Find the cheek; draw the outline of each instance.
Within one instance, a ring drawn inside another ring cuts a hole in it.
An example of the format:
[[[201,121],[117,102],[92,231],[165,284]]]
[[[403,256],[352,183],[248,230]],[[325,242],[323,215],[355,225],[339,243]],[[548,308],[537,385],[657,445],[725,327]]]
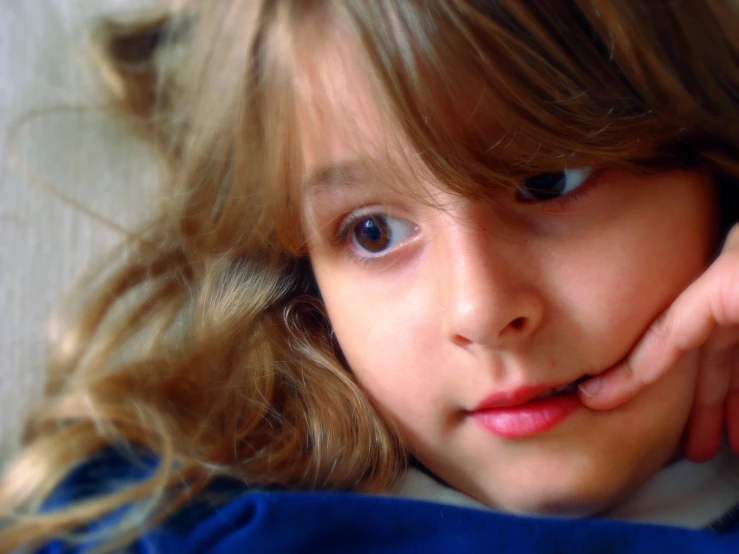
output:
[[[624,457],[619,463],[633,474],[631,479],[639,482],[657,471],[672,459],[679,450],[680,442],[692,408],[698,365],[698,353],[690,353],[681,360],[662,378],[617,411],[610,425],[610,437],[619,437],[617,442],[607,447],[612,452]]]
[[[594,359],[610,364],[618,361],[646,329],[707,266],[716,247],[715,210],[713,193],[710,185],[697,179],[693,181],[679,181],[670,189],[671,182],[650,184],[641,195],[640,206],[666,204],[659,210],[630,209],[627,217],[605,219],[597,230],[597,240],[571,245],[570,252],[576,253],[570,258],[559,284],[567,284],[554,294],[561,299],[563,311],[572,315],[581,344],[593,353],[600,352]]]
[[[687,354],[663,377],[645,391],[644,398],[639,400],[642,404],[641,409],[656,415],[651,419],[655,425],[673,429],[682,432],[690,412],[692,404],[698,370],[699,355],[696,351]]]
[[[373,367],[385,358],[398,353],[398,347],[404,342],[399,339],[404,336],[408,326],[405,314],[395,303],[381,301],[369,285],[365,289],[356,286],[356,281],[352,279],[333,280],[329,279],[319,279],[319,283],[332,326],[343,353],[352,367],[361,368]]]
[[[434,368],[433,351],[428,347],[435,342],[434,327],[428,319],[434,316],[428,302],[418,290],[404,294],[402,298],[390,298],[374,291],[361,295],[351,279],[348,284],[318,279],[326,292],[323,296],[335,334],[344,356],[355,377],[380,410],[401,424],[409,419],[417,423],[431,417],[427,406],[438,406],[443,400],[442,390],[434,381],[441,378]]]

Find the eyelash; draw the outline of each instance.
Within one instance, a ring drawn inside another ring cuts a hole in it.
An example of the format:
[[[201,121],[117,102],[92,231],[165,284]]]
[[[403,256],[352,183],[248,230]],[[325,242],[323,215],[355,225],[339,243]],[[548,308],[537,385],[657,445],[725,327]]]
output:
[[[357,263],[368,266],[374,265],[380,262],[384,261],[386,255],[374,256],[368,257],[359,255],[354,248],[348,248],[345,253],[348,260],[353,263]]]
[[[580,202],[588,196],[601,183],[604,169],[596,169],[586,180],[583,184],[571,192],[561,197],[552,200],[530,201],[524,202],[524,204],[536,205],[545,207],[549,205],[555,204],[558,209],[563,211],[569,208],[572,204]]]
[[[352,210],[347,216],[339,220],[338,226],[332,237],[332,243],[335,248],[342,248],[347,259],[352,262],[370,265],[384,261],[389,255],[385,253],[373,256],[360,255],[352,245],[346,245],[356,224],[369,217],[378,213],[372,209],[379,206],[369,205]],[[581,186],[561,197],[552,200],[532,201],[525,202],[525,204],[548,206],[555,204],[558,210],[566,210],[573,204],[582,201],[598,186],[602,179],[603,170],[599,169],[593,172]]]

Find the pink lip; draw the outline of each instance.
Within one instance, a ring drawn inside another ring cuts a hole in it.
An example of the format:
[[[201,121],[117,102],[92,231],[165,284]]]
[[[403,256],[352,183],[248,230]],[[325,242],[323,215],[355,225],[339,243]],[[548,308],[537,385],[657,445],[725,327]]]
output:
[[[487,397],[474,408],[474,412],[498,408],[504,408],[518,406],[526,403],[530,401],[538,395],[562,385],[563,384],[551,384],[549,385],[543,385],[523,387],[509,391],[499,392],[493,394]]]
[[[553,388],[553,386],[540,386],[523,388],[507,392],[492,395],[479,404],[470,415],[488,431],[502,438],[521,438],[545,432],[562,422],[581,405],[577,393],[555,396],[539,400],[533,400],[537,395]]]

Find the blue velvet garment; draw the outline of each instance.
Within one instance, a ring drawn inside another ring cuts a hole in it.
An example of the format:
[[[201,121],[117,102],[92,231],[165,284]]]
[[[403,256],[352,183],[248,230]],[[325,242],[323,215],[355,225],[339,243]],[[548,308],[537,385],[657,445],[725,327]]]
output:
[[[158,527],[145,533],[126,551],[142,553],[207,553],[218,554],[235,553],[367,553],[371,552],[412,553],[557,553],[590,552],[602,554],[619,552],[640,553],[739,553],[739,526],[736,521],[730,523],[723,532],[686,530],[678,528],[593,519],[563,519],[523,517],[418,501],[344,493],[249,491],[232,482],[220,481],[214,485],[214,496],[224,501],[215,503],[204,499],[196,501]],[[50,510],[140,477],[148,464],[131,464],[120,458],[105,456],[75,472],[52,497],[45,509]],[[38,551],[50,554],[86,552],[93,544],[71,547],[55,540]],[[92,531],[106,527],[116,513],[90,527]]]

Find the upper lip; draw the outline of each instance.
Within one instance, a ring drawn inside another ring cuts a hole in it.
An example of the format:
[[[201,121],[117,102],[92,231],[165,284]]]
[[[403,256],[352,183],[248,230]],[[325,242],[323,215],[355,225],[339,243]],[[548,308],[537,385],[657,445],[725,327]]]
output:
[[[556,384],[534,385],[525,386],[507,391],[496,392],[488,396],[479,403],[472,411],[475,412],[501,408],[513,407],[522,405],[530,401],[539,395],[555,388],[565,386],[584,379],[586,375],[576,380]]]

